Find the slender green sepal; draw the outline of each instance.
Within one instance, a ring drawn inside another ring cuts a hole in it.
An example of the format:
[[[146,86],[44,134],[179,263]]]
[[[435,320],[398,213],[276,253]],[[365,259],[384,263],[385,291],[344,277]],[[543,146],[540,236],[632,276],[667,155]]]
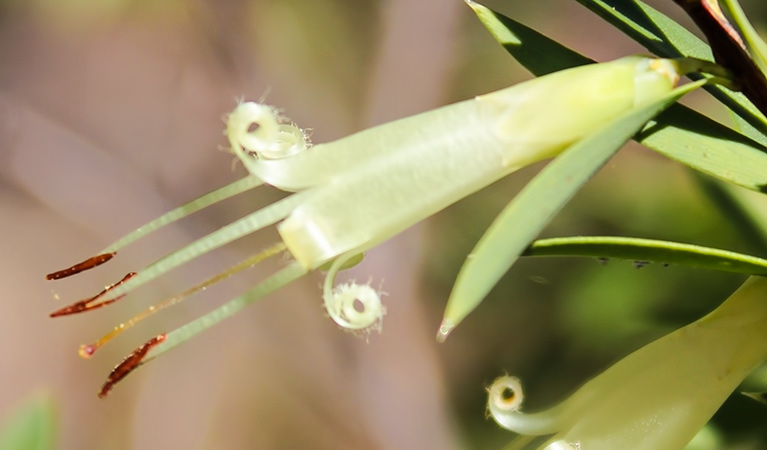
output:
[[[176,208],[169,212],[151,221],[125,236],[116,241],[99,253],[103,254],[115,252],[148,234],[211,205],[224,200],[262,185],[262,181],[252,176],[247,176],[228,185],[197,198],[186,204]]]
[[[164,342],[153,349],[144,363],[160,355],[235,314],[256,301],[298,279],[308,272],[299,264],[294,262],[262,281],[253,288],[216,309],[197,319],[182,326],[167,334]]]
[[[150,316],[183,302],[198,292],[203,291],[215,284],[219,283],[240,272],[253,267],[262,261],[278,254],[285,252],[286,248],[281,241],[245,259],[240,262],[192,287],[165,299],[151,306],[116,326],[109,332],[90,344],[82,344],[78,352],[83,359],[90,359],[96,351],[118,336],[132,328]]]
[[[110,290],[108,295],[101,300],[105,302],[118,297],[164,274],[173,269],[222,246],[275,223],[287,217],[294,207],[302,202],[306,193],[297,193],[267,206],[213,232],[178,250],[169,254],[146,267],[125,283]]]
[[[569,237],[544,239],[535,241],[521,255],[526,256],[582,256],[636,261],[640,263],[649,262],[678,265],[751,275],[767,276],[767,260],[753,256],[735,252],[707,247],[667,241],[624,237],[602,236],[590,236],[586,237]]]

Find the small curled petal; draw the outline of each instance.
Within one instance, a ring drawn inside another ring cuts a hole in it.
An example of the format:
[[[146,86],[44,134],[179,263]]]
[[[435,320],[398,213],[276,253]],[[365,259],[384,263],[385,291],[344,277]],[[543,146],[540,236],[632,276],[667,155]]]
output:
[[[279,120],[276,111],[269,106],[252,102],[245,102],[237,105],[234,111],[227,117],[227,135],[233,147],[239,147],[251,152],[258,153],[273,146],[278,139],[279,127]]]
[[[245,102],[239,104],[227,119],[227,135],[233,150],[248,168],[254,155],[259,158],[272,159],[279,159],[291,156],[309,147],[309,139],[305,132],[287,119],[281,116],[276,108],[255,102]]]
[[[520,412],[523,396],[521,384],[517,378],[509,376],[502,376],[494,381],[488,391],[488,410],[495,421],[502,427],[521,434],[530,435],[539,435],[554,434],[566,427],[568,418],[566,411],[562,405],[542,412],[531,414],[524,414]]]
[[[310,144],[308,136],[304,130],[292,123],[290,124],[281,124],[279,130],[277,148],[272,150],[266,151],[261,155],[265,158],[276,159],[288,157],[308,148]]]
[[[509,376],[504,376],[495,380],[489,390],[488,406],[491,411],[495,410],[504,411],[511,411],[518,412],[521,406],[524,397],[522,391],[521,382],[517,378]]]
[[[358,254],[347,254],[338,258],[332,263],[325,280],[323,288],[323,298],[326,309],[331,318],[339,325],[345,329],[354,331],[361,330],[376,330],[380,332],[382,320],[385,313],[385,308],[381,302],[380,294],[368,284],[359,284],[351,282],[334,286],[337,273],[344,267],[348,261],[355,258]]]
[[[378,292],[369,285],[350,282],[341,284],[333,288],[329,299],[325,299],[329,314],[340,326],[351,330],[380,329],[382,319],[385,312]]]
[[[303,130],[293,124],[280,124],[275,141],[269,146],[250,150],[255,153],[258,157],[266,159],[282,159],[296,154],[309,147],[308,139]]]

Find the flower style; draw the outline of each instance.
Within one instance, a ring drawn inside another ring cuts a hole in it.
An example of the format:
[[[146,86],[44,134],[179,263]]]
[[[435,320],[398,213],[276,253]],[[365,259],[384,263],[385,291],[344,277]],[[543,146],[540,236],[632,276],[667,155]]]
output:
[[[767,278],[752,277],[717,309],[706,316],[637,350],[585,384],[559,405],[543,412],[524,414],[519,411],[522,400],[521,386],[517,379],[507,376],[497,379],[489,390],[488,408],[496,422],[505,428],[526,435],[554,435],[539,448],[546,450],[680,450],[692,439],[745,377],[767,358]],[[531,439],[526,436],[520,438],[518,449],[522,449]]]
[[[369,286],[353,284],[334,286],[337,272],[359,261],[364,252],[466,196],[529,164],[558,155],[564,149],[638,107],[665,99],[683,73],[695,69],[690,62],[629,56],[612,62],[569,69],[462,102],[372,128],[329,143],[311,146],[305,132],[283,116],[276,108],[252,102],[240,103],[227,119],[227,132],[232,151],[251,174],[243,179],[197,199],[145,225],[84,262],[49,275],[48,279],[64,278],[108,261],[117,251],[150,232],[220,200],[266,184],[294,194],[258,210],[162,258],[93,297],[75,303],[50,315],[57,316],[81,312],[111,304],[133,289],[201,255],[251,233],[276,223],[281,241],[224,272],[158,304],[118,326],[100,340],[82,347],[79,354],[88,358],[106,342],[150,314],[177,303],[196,292],[272,256],[288,252],[294,261],[222,307],[165,335],[159,335],[140,347],[115,369],[101,392],[102,396],[134,368],[226,318],[273,291],[314,270],[329,270],[322,290],[327,313],[343,328],[358,330],[379,328],[384,310],[378,293]],[[448,308],[442,338],[468,313],[467,308]]]

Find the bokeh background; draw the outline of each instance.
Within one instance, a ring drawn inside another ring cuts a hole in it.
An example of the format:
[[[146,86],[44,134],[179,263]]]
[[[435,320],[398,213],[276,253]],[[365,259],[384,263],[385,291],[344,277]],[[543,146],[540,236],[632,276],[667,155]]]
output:
[[[50,319],[48,313],[64,304],[93,294],[122,276],[284,194],[265,188],[218,205],[130,247],[105,267],[56,283],[44,282],[44,275],[90,256],[113,240],[167,210],[245,174],[224,151],[223,117],[241,97],[277,105],[318,142],[497,89],[530,77],[490,37],[463,2],[456,0],[253,0],[249,1],[3,0],[0,7],[0,424],[30,395],[49,395],[57,411],[57,448],[67,450],[196,449],[497,449],[513,437],[484,416],[485,387],[506,371],[521,377],[528,392],[526,410],[548,406],[627,352],[706,313],[742,283],[743,277],[674,267],[648,266],[638,270],[630,263],[569,259],[523,259],[444,345],[433,340],[451,285],[463,260],[488,224],[540,166],[522,171],[470,197],[376,249],[347,276],[382,286],[388,310],[383,333],[367,339],[341,332],[322,312],[318,274],[283,290],[135,372],[104,401],[95,394],[112,367],[147,338],[185,323],[246,289],[277,266],[251,270],[139,325],[84,362],[76,349],[151,304],[225,268],[277,238],[273,230],[237,242],[177,271],[113,306],[79,316]],[[606,234],[672,239],[763,255],[763,248],[742,236],[700,188],[700,182],[689,170],[637,146],[629,146],[600,172],[547,229],[545,235]],[[488,1],[489,5],[601,61],[643,51],[572,0]],[[725,430],[736,448],[765,448],[767,412],[757,403],[735,395],[716,418],[714,430]],[[729,118],[704,93],[688,101],[725,121]],[[742,1],[753,19],[766,18],[767,6],[758,0]],[[670,0],[649,2],[686,23]]]

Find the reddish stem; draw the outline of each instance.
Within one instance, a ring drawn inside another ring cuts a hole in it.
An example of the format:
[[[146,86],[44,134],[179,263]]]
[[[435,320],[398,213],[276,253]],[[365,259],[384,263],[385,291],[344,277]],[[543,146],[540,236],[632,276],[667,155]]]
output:
[[[740,84],[742,92],[763,114],[767,115],[767,79],[749,55],[740,36],[712,0],[672,0],[683,9],[705,35],[712,50],[716,62],[732,71],[735,76],[735,80]]]

